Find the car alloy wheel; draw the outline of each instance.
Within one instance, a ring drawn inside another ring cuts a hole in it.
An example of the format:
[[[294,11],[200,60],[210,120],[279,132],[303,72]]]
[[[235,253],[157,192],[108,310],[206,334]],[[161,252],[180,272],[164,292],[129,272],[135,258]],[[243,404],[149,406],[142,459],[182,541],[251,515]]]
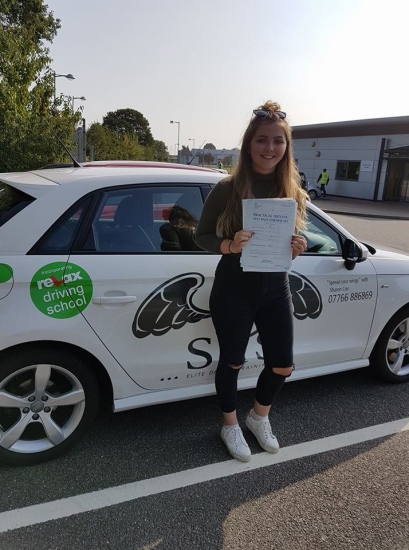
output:
[[[390,371],[397,376],[404,376],[409,374],[409,318],[406,318],[399,323],[393,331],[389,339],[386,352],[386,360]]]
[[[308,193],[309,196],[312,201],[316,199],[318,195],[317,191],[313,190],[309,190]]]
[[[89,427],[98,410],[99,393],[97,381],[88,366],[75,356],[65,353],[48,351],[44,353],[25,353],[2,362],[5,367],[0,369],[0,460],[14,465],[35,463],[58,456],[73,446]]]
[[[371,365],[375,368],[375,372],[383,379],[390,382],[404,382],[409,380],[409,308],[405,308],[394,316],[386,326],[381,335],[371,355]]]

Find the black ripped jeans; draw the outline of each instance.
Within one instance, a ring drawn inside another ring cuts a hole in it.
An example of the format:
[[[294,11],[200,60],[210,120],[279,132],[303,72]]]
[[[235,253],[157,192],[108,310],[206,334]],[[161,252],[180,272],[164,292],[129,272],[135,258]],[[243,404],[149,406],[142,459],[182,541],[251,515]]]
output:
[[[223,255],[216,269],[215,278],[210,297],[210,309],[220,348],[220,355],[215,380],[217,394],[222,411],[226,413],[233,412],[237,407],[237,381],[239,370],[231,367],[242,365],[245,359],[245,352],[254,323],[258,331],[264,358],[264,368],[259,377],[256,392],[256,400],[261,405],[270,406],[284,383],[286,377],[273,372],[272,368],[287,368],[293,366],[293,308],[287,272],[262,273],[258,272],[243,272],[238,256]]]

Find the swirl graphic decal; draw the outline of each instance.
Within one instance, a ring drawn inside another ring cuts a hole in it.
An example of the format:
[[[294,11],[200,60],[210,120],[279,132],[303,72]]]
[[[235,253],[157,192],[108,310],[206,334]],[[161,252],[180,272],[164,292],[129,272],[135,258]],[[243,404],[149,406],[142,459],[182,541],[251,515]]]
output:
[[[313,319],[318,318],[322,311],[322,299],[318,290],[307,278],[300,274],[292,271],[289,275],[290,286],[294,310],[294,317],[299,320],[303,320],[308,318]]]
[[[137,338],[145,338],[151,334],[157,336],[165,334],[171,329],[180,329],[187,323],[196,323],[203,319],[211,317],[210,311],[203,310],[194,305],[192,302],[193,297],[196,292],[203,284],[205,279],[204,276],[198,273],[186,273],[175,277],[165,282],[146,298],[137,311],[132,327],[132,331]]]
[[[132,330],[135,337],[141,339],[150,335],[159,336],[165,334],[172,329],[180,329],[187,323],[197,323],[203,319],[211,317],[210,311],[199,308],[193,302],[194,295],[204,282],[204,276],[198,273],[184,273],[165,282],[156,289],[146,298],[138,309],[132,326]],[[294,316],[297,320],[316,319],[322,313],[322,300],[318,289],[305,277],[293,271],[289,276],[294,312]],[[253,331],[252,335],[257,334]]]

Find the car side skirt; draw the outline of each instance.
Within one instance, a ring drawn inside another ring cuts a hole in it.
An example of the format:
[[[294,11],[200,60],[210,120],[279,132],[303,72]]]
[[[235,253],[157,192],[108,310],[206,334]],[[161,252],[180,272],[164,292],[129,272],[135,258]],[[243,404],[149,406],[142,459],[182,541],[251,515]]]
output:
[[[158,404],[163,404],[171,402],[208,396],[216,394],[214,383],[194,386],[178,388],[170,390],[162,390],[154,392],[148,392],[134,396],[121,399],[114,400],[114,412],[118,412]],[[369,366],[369,359],[361,359],[342,363],[336,363],[319,367],[301,368],[295,370],[288,381],[295,381],[352,370]],[[241,379],[239,377],[238,386],[238,390],[246,390],[256,387],[258,377],[252,377]]]

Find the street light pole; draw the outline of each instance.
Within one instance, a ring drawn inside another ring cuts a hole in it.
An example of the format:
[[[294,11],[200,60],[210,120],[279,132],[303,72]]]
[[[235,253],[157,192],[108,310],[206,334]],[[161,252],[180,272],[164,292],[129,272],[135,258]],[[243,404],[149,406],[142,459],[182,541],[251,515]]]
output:
[[[195,139],[193,138],[189,138],[189,141],[193,141],[193,147],[192,152],[195,148]],[[189,160],[189,165],[192,162],[194,157],[191,154],[192,158],[193,159]]]
[[[170,123],[173,124],[177,124],[178,126],[178,135],[177,152],[177,161],[179,161],[179,157],[180,141],[180,121],[175,121],[171,120]]]
[[[72,110],[74,110],[74,100],[77,99],[81,100],[82,101],[86,101],[86,98],[83,96],[79,97],[75,96],[72,96]]]
[[[69,80],[74,80],[75,78],[71,73],[65,74],[58,74],[54,71],[53,70],[54,80],[54,102],[56,99],[56,78],[59,77],[64,77],[68,79]]]

